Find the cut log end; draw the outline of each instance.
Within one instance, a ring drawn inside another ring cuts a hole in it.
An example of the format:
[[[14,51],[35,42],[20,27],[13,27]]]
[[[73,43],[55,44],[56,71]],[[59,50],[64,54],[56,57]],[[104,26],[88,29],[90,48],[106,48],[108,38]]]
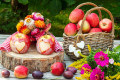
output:
[[[60,52],[56,53],[55,52],[50,55],[42,55],[37,52],[36,48],[31,46],[27,53],[23,54],[19,54],[12,52],[7,52],[9,53],[5,52],[2,52],[1,55],[1,64],[6,68],[13,71],[16,66],[21,65],[25,66],[29,69],[29,73],[31,73],[36,70],[40,70],[42,72],[46,72],[50,71],[50,69],[51,65],[55,62],[62,62],[64,58],[64,52]]]

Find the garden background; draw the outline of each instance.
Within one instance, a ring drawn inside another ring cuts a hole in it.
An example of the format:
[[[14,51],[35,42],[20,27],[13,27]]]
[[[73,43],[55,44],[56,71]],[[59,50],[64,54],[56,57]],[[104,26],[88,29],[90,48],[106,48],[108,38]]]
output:
[[[51,32],[56,36],[60,36],[61,37],[64,31],[64,27],[69,23],[69,15],[72,10],[78,5],[85,2],[92,2],[100,6],[107,8],[109,10],[110,10],[114,17],[115,21],[115,39],[120,39],[120,0],[0,0],[0,34],[11,34],[15,32],[16,30],[16,24],[17,24],[19,20],[24,19],[25,16],[32,13],[33,12],[39,12],[44,15],[44,16],[46,19],[49,18],[52,24],[52,27],[50,31]],[[91,6],[84,6],[80,8],[85,12],[91,8],[93,7]],[[102,11],[103,18],[109,18],[109,16],[106,12]],[[95,11],[96,13],[98,12],[96,11]]]

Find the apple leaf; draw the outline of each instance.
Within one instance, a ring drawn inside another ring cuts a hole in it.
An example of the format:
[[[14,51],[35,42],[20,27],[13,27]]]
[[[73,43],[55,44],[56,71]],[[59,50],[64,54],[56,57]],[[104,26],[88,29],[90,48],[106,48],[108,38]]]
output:
[[[28,4],[28,0],[18,0],[18,2],[24,5]]]

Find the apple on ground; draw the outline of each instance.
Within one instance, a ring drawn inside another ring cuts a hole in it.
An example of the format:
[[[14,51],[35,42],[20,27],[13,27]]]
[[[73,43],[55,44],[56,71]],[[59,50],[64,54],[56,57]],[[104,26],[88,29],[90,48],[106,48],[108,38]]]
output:
[[[86,19],[89,23],[91,27],[97,27],[97,26],[99,23],[99,18],[97,14],[96,13],[93,13],[89,14],[86,18]]]
[[[53,36],[49,35],[43,35],[45,36],[41,36],[38,40],[36,45],[37,49],[37,51],[41,54],[45,55],[49,55],[53,53],[54,51],[55,40]]]
[[[99,28],[92,28],[89,33],[101,32],[103,31]]]
[[[91,28],[89,23],[87,23],[89,22],[85,20],[83,25],[82,32],[85,33],[89,32]],[[77,30],[79,30],[81,26],[83,20],[80,20],[77,25]]]
[[[57,62],[51,65],[51,73],[54,75],[58,76],[62,75],[64,71],[64,67],[63,63],[59,62]]]
[[[84,15],[84,12],[80,9],[75,9],[70,13],[69,18],[70,22],[75,23],[76,23],[80,20],[83,19]]]
[[[99,28],[100,27],[102,31],[106,32],[110,32],[112,29],[112,21],[109,19],[105,18],[101,20],[99,24]]]
[[[12,50],[13,51],[17,53],[22,53],[20,54],[25,53],[28,51],[28,50],[30,46],[30,42],[29,38],[26,34],[20,33],[14,33],[16,34],[12,35],[10,42],[10,46]]]
[[[77,26],[75,24],[71,23],[69,23],[69,25],[68,23],[64,29],[64,33],[69,36],[74,36],[77,32]]]
[[[22,79],[27,77],[28,75],[28,68],[24,66],[20,65],[18,66],[16,66],[14,70],[14,74],[16,78],[18,78]]]

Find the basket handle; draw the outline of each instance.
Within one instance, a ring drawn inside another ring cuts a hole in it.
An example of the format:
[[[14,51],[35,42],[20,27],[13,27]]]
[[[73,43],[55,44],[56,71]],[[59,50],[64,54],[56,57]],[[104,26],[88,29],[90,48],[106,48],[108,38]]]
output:
[[[75,9],[79,9],[81,7],[85,5],[90,5],[95,7],[99,7],[97,5],[91,2],[85,2],[87,3],[83,3],[77,6]],[[102,19],[102,15],[100,10],[98,10],[100,21]]]
[[[111,12],[105,8],[103,7],[96,7],[94,8],[93,8],[87,11],[84,17],[79,31],[78,34],[82,34],[82,32],[83,24],[86,19],[86,18],[88,15],[89,14],[93,11],[96,10],[102,10],[106,11],[109,15],[111,19],[112,23],[112,31],[111,32],[114,36],[114,19]]]

